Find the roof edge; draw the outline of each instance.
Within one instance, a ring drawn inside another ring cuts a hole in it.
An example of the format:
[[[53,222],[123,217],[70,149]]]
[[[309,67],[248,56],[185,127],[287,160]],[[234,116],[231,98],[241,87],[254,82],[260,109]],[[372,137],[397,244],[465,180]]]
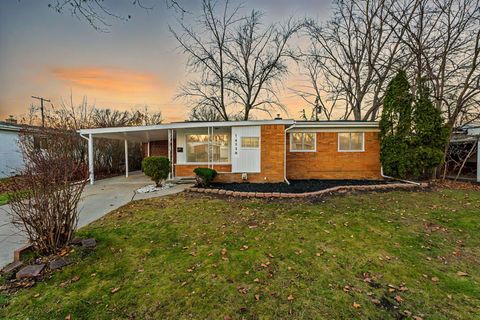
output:
[[[326,128],[339,127],[337,128],[355,127],[362,128],[360,127],[378,128],[378,122],[368,121],[298,121],[291,119],[276,119],[272,120],[258,120],[236,121],[203,122],[176,122],[164,124],[144,126],[114,127],[82,129],[76,131],[82,135],[91,134],[114,133],[120,133],[137,132],[153,130],[180,129],[194,128],[217,127],[245,126],[260,125],[281,125],[310,128],[316,127],[319,128]]]

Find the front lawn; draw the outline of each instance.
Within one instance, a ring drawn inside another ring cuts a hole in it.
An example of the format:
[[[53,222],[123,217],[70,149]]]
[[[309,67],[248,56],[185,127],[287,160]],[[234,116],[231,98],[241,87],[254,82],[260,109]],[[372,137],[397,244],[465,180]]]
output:
[[[442,190],[430,192],[396,192],[347,195],[316,202],[298,201],[238,200],[187,194],[134,202],[81,230],[81,236],[97,238],[97,250],[80,261],[53,275],[50,279],[10,296],[0,296],[0,302],[7,305],[0,310],[0,319],[64,319],[70,315],[72,319],[380,319],[414,318],[419,319],[471,319],[480,315],[480,191]]]
[[[0,206],[8,203],[10,199],[9,193],[0,193]]]

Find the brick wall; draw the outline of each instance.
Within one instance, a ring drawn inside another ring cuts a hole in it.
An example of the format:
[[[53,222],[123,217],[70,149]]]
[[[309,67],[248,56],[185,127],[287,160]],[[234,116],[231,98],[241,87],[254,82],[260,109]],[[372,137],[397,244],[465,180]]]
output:
[[[193,177],[194,175],[193,170],[198,167],[209,167],[206,165],[192,165],[176,164],[175,167],[175,176],[180,177]],[[231,165],[229,164],[226,164],[222,165],[213,165],[213,169],[214,169],[218,172],[231,172]]]
[[[282,182],[284,178],[284,135],[285,125],[265,125],[261,127],[261,173],[248,173],[248,182]],[[242,182],[241,173],[227,173],[231,171],[231,165],[214,165],[214,169],[219,172],[223,172],[216,177],[214,181],[221,182]],[[178,164],[176,166],[175,175],[178,177],[188,177],[193,176],[193,169],[201,165],[184,165]]]
[[[248,182],[280,182],[284,181],[284,135],[285,125],[263,125],[261,128],[261,173],[248,173]],[[218,175],[215,181],[222,182],[242,182],[241,173],[227,173]]]
[[[334,132],[317,132],[317,152],[289,152],[289,137],[287,133],[287,179],[380,179],[380,151],[378,132],[365,132],[365,152],[338,152],[338,134]],[[284,125],[263,125],[261,129],[261,173],[248,173],[248,182],[283,182],[284,168]],[[214,169],[221,172],[214,181],[223,182],[242,182],[241,173],[231,173],[231,165],[214,165]],[[168,156],[168,142],[164,141],[151,141],[150,150],[152,156]],[[203,165],[183,165],[175,164],[175,177],[193,177],[193,169]],[[143,151],[145,157],[147,153],[147,145],[143,144]]]
[[[151,141],[150,144],[150,155],[153,156],[163,156],[167,157],[168,155],[168,140],[161,140],[159,141]],[[142,144],[143,150],[143,155],[144,157],[148,156],[148,143],[144,143]]]
[[[380,179],[380,156],[379,135],[375,132],[365,132],[365,152],[338,152],[338,133],[334,132],[318,132],[316,138],[316,143],[317,147],[316,152],[289,152],[289,135],[287,135],[287,179]]]

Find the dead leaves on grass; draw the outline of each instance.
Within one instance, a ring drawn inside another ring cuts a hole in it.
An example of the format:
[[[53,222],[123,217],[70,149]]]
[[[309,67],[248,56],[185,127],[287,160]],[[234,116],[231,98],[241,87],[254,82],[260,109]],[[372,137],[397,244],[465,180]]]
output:
[[[114,294],[120,290],[120,287],[116,287],[111,289],[111,293]]]
[[[77,275],[75,275],[75,276],[68,280],[61,283],[60,282],[60,287],[63,288],[68,285],[72,283],[76,282],[80,280],[80,277]]]

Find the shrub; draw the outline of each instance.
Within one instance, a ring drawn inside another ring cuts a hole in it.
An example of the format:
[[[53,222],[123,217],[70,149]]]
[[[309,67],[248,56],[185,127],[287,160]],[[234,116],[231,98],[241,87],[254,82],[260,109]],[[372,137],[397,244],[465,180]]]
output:
[[[411,172],[412,158],[412,154],[410,146],[412,121],[412,106],[413,98],[410,92],[410,86],[405,71],[399,71],[397,75],[392,79],[388,85],[385,95],[380,123],[381,155],[381,161],[385,174],[392,176],[404,178]]]
[[[414,131],[413,145],[415,149],[415,160],[414,175],[426,178],[432,175],[433,170],[442,162],[445,147],[447,143],[449,135],[449,131],[445,125],[440,111],[433,104],[430,98],[430,90],[424,78],[417,88],[417,95],[415,103],[415,110],[413,115]]]
[[[195,167],[194,172],[196,176],[195,178],[196,180],[196,185],[201,187],[205,187],[209,186],[211,182],[217,175],[217,174],[216,170],[208,168],[196,168]]]
[[[33,244],[37,252],[45,254],[55,253],[69,243],[72,238],[77,225],[78,217],[77,206],[84,188],[88,174],[87,164],[81,162],[77,162],[75,156],[71,151],[76,143],[76,134],[62,131],[46,130],[22,131],[18,137],[24,160],[24,166],[20,173],[21,178],[12,179],[9,198],[11,209],[10,213],[13,224],[25,233]],[[44,141],[40,147],[34,142],[41,139]]]
[[[418,85],[415,98],[413,99],[405,71],[400,71],[389,84],[386,91],[380,123],[381,153],[381,159],[384,171],[387,175],[398,177],[428,178],[436,167],[442,162],[444,150],[448,139],[449,133],[445,126],[440,112],[433,104],[430,98],[430,91],[424,78]]]
[[[148,176],[155,182],[157,187],[163,184],[163,183],[168,177],[170,169],[170,162],[168,158],[164,157],[145,157],[142,162],[142,168],[144,173]]]

